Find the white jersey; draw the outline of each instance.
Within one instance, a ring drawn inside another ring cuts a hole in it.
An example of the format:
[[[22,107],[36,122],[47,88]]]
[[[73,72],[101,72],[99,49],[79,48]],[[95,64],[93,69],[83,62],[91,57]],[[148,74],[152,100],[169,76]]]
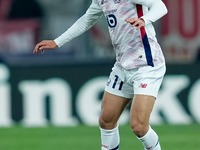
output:
[[[155,32],[152,23],[160,18],[167,13],[167,9],[161,0],[93,0],[91,5],[84,16],[83,16],[70,28],[63,34],[55,40],[55,41],[59,47],[65,43],[76,37],[84,32],[94,25],[94,24],[103,13],[106,18],[108,23],[109,31],[113,46],[113,48],[116,54],[116,61],[115,65],[122,67],[128,70],[142,66],[150,65],[151,67],[164,63],[164,56],[155,36]],[[132,18],[141,18],[145,19],[145,27],[138,30],[125,21],[125,19]]]

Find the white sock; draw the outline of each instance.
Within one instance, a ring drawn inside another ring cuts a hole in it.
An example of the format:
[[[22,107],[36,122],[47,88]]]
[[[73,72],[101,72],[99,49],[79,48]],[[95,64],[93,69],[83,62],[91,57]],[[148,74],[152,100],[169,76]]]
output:
[[[145,148],[145,150],[161,150],[160,144],[159,143],[158,136],[154,130],[149,126],[149,128],[148,132],[144,136],[140,138],[138,136],[138,138],[143,144]]]
[[[101,136],[102,148],[101,150],[118,150],[119,148],[120,139],[119,135],[118,126],[116,128],[109,130],[107,130],[100,128],[101,132]]]

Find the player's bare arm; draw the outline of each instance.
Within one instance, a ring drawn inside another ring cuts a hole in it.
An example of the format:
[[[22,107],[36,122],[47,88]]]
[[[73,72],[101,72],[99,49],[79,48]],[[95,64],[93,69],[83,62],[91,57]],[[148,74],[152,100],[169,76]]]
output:
[[[124,20],[129,23],[134,27],[137,27],[137,30],[145,26],[145,23],[144,19],[140,18],[139,19],[137,18],[131,18]]]
[[[44,49],[53,49],[57,47],[57,45],[54,40],[45,40],[41,42],[36,45],[34,51],[33,52],[34,54],[38,54],[39,50],[40,51],[43,53],[44,53]]]

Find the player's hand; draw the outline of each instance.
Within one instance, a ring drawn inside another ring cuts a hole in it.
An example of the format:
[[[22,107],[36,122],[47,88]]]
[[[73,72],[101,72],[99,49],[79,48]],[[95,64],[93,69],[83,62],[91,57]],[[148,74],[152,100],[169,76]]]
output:
[[[44,49],[53,49],[57,47],[57,44],[52,40],[45,40],[41,42],[36,45],[33,52],[34,54],[38,54],[39,50],[40,51],[43,53],[44,53]]]
[[[140,18],[139,19],[137,18],[131,18],[124,20],[129,23],[134,27],[137,27],[137,30],[145,26],[145,23],[144,19]]]

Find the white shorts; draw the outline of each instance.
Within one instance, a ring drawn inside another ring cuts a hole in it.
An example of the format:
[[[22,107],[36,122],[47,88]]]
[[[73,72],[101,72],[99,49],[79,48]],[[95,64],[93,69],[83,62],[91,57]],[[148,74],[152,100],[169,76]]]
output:
[[[110,74],[105,90],[106,91],[112,94],[123,97],[128,98],[132,98],[136,94],[153,96],[156,98],[163,79],[166,69],[165,64],[162,65],[157,67],[147,66],[145,66],[130,70],[126,70],[123,68],[116,66],[112,68],[112,72]]]

